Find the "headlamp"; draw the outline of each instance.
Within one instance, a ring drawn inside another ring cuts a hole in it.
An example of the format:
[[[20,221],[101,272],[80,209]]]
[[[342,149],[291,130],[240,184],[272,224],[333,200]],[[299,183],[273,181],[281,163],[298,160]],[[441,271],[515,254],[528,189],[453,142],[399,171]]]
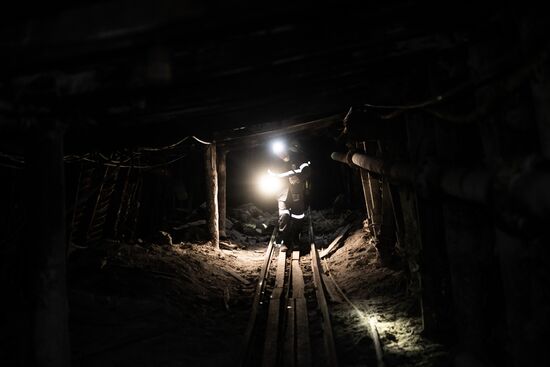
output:
[[[272,149],[273,153],[278,155],[282,153],[286,150],[286,146],[284,142],[280,140],[277,140],[272,143]]]

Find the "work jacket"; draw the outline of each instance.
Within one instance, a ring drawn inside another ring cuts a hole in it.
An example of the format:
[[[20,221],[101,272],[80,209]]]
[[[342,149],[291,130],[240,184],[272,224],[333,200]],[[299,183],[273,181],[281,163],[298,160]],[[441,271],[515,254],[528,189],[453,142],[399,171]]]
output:
[[[280,178],[283,182],[282,188],[278,194],[278,202],[285,202],[289,208],[292,208],[303,213],[305,196],[309,188],[309,184],[308,180],[310,176],[310,162],[304,159],[301,155],[295,154],[291,154],[288,161],[281,160],[268,171],[270,175]]]

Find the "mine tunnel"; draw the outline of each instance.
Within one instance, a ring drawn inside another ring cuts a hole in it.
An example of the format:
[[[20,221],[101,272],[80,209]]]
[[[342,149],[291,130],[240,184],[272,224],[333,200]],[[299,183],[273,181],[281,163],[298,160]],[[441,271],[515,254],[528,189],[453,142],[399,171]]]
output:
[[[392,0],[383,2],[309,1],[251,2],[148,0],[9,2],[0,6],[0,254],[0,366],[251,366],[502,367],[547,366],[550,319],[550,259],[547,227],[550,223],[550,81],[548,12],[520,1],[450,2]]]

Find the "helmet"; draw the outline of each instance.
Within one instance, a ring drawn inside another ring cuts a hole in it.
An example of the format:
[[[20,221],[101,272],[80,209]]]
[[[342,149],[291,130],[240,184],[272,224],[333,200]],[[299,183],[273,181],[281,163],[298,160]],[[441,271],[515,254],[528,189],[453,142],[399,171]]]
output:
[[[278,155],[281,154],[285,154],[290,151],[291,152],[297,153],[301,151],[301,149],[300,145],[297,140],[292,140],[287,143],[281,140],[276,140],[271,143],[271,148],[273,152],[274,153]]]

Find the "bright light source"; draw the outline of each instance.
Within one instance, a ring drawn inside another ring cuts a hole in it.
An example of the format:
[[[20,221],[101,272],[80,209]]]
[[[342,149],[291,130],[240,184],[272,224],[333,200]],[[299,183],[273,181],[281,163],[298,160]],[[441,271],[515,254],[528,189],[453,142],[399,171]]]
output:
[[[272,142],[272,149],[273,153],[278,155],[279,154],[283,153],[286,148],[285,144],[283,141],[279,140]]]
[[[260,192],[265,195],[270,195],[274,194],[280,190],[282,186],[281,180],[279,178],[271,176],[270,176],[266,174],[259,177],[258,184]]]

